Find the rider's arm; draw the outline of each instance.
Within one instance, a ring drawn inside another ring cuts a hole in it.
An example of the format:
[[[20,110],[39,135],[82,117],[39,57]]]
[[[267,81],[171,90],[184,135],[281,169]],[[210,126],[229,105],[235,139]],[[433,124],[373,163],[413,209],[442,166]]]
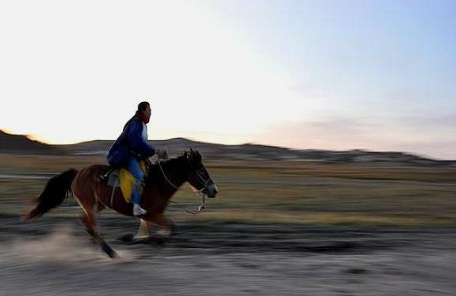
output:
[[[127,134],[129,147],[130,149],[146,158],[154,155],[155,151],[155,148],[143,139],[142,134],[143,124],[139,121],[133,121],[131,123]]]

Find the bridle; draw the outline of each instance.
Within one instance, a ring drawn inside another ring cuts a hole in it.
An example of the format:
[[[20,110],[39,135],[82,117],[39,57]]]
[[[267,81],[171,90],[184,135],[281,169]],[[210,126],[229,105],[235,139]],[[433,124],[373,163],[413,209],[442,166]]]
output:
[[[208,188],[207,187],[210,181],[210,179],[205,180],[205,179],[197,170],[193,170],[195,171],[191,171],[201,180],[203,184],[202,188],[200,189],[195,188],[195,192],[199,193],[199,194],[202,199],[201,203],[197,208],[196,210],[190,210],[186,209],[185,211],[192,214],[196,214],[200,212],[207,207],[206,202],[206,195],[203,191]],[[179,187],[174,184],[167,176],[161,165],[160,159],[157,159],[157,163],[163,176],[168,183],[173,189],[178,190]],[[177,202],[171,201],[169,202],[171,203],[178,204]]]

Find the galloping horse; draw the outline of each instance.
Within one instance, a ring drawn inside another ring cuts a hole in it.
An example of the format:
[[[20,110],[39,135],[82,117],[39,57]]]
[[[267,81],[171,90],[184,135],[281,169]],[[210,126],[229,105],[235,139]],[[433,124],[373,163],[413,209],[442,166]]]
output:
[[[107,207],[127,216],[133,216],[133,206],[124,199],[120,189],[115,190],[105,182],[101,181],[100,177],[110,168],[104,165],[92,165],[79,171],[71,169],[53,177],[49,180],[40,196],[36,200],[37,206],[24,216],[25,221],[41,216],[53,208],[59,206],[70,191],[83,210],[82,219],[87,231],[110,257],[115,257],[116,253],[104,240],[96,230],[95,213],[100,211]],[[181,156],[147,166],[143,189],[141,206],[148,211],[141,218],[141,226],[149,230],[154,223],[169,233],[172,225],[172,221],[165,217],[164,212],[170,199],[185,182],[189,182],[193,187],[209,197],[215,197],[219,191],[202,162],[200,152],[191,150],[184,152]]]

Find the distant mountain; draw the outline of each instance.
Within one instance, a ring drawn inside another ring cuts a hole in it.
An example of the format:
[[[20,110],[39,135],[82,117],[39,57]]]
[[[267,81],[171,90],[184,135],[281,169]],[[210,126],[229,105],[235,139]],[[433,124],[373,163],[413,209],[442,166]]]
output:
[[[196,141],[184,138],[174,138],[166,140],[159,140],[149,141],[158,149],[167,150],[169,155],[173,157],[191,148],[199,151],[206,159],[219,160],[284,160],[314,162],[329,163],[376,163],[422,165],[449,165],[456,166],[456,161],[436,160],[401,152],[377,152],[361,150],[336,151],[307,149],[302,150],[271,146],[253,144],[231,145],[218,144]],[[5,153],[27,153],[32,154],[37,153],[91,155],[105,155],[114,142],[113,140],[97,140],[68,145],[63,145],[53,146],[31,140],[25,136],[11,135],[4,132],[0,131],[0,152]]]
[[[23,154],[27,153],[36,154],[55,154],[62,153],[59,149],[53,146],[42,143],[38,141],[32,140],[26,136],[22,135],[13,135],[0,130],[0,153],[12,153]]]
[[[456,165],[456,161],[436,160],[401,152],[377,152],[361,150],[336,151],[307,149],[303,150],[272,146],[252,144],[230,145],[218,144],[196,141],[184,138],[174,138],[166,140],[156,140],[149,142],[157,148],[167,150],[170,156],[175,156],[190,148],[200,151],[203,156],[208,159],[219,160],[229,159],[232,160],[285,160],[315,162],[332,163],[392,163],[418,165]],[[74,154],[106,154],[114,141],[104,140],[99,140],[70,145],[66,145],[65,149]]]

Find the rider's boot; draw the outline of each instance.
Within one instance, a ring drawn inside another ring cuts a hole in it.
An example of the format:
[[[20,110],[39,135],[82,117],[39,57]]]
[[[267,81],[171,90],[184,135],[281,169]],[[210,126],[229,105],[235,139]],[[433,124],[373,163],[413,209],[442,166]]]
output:
[[[139,216],[144,215],[148,212],[146,210],[142,208],[139,204],[133,204],[133,215],[135,216]]]

